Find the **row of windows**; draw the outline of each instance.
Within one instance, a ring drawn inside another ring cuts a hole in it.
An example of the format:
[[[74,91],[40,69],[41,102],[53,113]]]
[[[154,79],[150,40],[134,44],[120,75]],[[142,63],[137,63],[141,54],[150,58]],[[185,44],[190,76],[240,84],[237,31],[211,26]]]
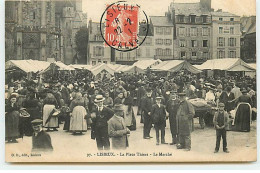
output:
[[[190,44],[191,42],[190,46],[193,47],[199,47],[198,43],[200,43],[196,40],[191,40]],[[179,43],[179,47],[185,47],[189,45],[186,45],[186,40],[180,40]],[[209,47],[209,43],[208,40],[203,40],[202,43],[202,47]]]
[[[223,31],[223,27],[219,27],[219,34],[224,34],[222,33],[230,34],[234,34],[234,27],[229,27],[231,28],[225,29]]]
[[[230,50],[232,51],[228,51],[228,57],[227,58],[231,58],[236,58],[236,51],[234,50]],[[219,50],[217,53],[217,57],[220,58],[225,58],[225,51],[223,50]]]
[[[93,56],[104,56],[104,47],[98,46],[94,46],[93,49]]]
[[[177,21],[181,23],[187,22],[194,23],[199,22],[206,23],[207,21],[207,17],[209,16],[205,15],[199,16],[193,15],[189,15],[191,16],[185,17],[184,15],[181,15],[177,16]]]
[[[172,27],[156,27],[155,29],[155,33],[159,35],[171,35],[172,33]]]
[[[164,49],[160,48],[157,48],[155,53],[156,53],[157,56],[171,56],[172,54],[172,50],[168,48]]]
[[[217,45],[221,47],[223,47],[227,44],[225,44],[226,40],[225,42],[226,38],[224,37],[218,37],[217,40]],[[228,46],[233,47],[235,47],[237,45],[236,42],[236,38],[228,38]]]
[[[223,21],[223,18],[221,17],[220,16],[219,21]],[[230,21],[234,21],[234,18],[230,18]]]
[[[206,27],[201,28],[193,27],[189,28],[181,27],[179,29],[178,27],[177,34],[179,36],[209,36],[210,34],[210,28]]]
[[[131,59],[130,52],[127,52],[126,55],[127,60],[130,60]],[[124,53],[122,52],[120,52],[120,57],[119,55],[120,60],[123,60],[124,58]]]
[[[172,40],[170,39],[156,39],[155,42],[157,45],[162,45],[163,44],[168,45],[172,45]]]
[[[103,62],[100,60],[96,61],[92,61],[92,65],[96,65],[98,63],[103,63],[107,64],[107,61],[103,61]]]
[[[188,57],[187,52],[183,51],[181,51],[180,54],[181,59],[184,59]],[[207,52],[202,52],[202,58],[207,59],[209,55],[209,53]],[[194,58],[198,56],[198,53],[196,52],[191,52],[191,57]]]

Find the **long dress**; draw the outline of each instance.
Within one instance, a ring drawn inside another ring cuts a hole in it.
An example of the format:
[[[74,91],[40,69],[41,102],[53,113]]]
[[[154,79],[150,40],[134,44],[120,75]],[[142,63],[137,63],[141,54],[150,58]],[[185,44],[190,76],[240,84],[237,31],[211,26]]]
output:
[[[18,138],[20,136],[19,127],[19,116],[18,107],[15,103],[12,107],[10,103],[8,103],[5,108],[5,113],[6,111],[5,118],[5,136],[7,140]]]
[[[87,122],[85,118],[85,117],[87,114],[87,112],[84,106],[84,99],[82,98],[78,98],[80,99],[74,99],[71,103],[70,108],[72,111],[73,109],[72,114],[70,121],[70,131],[73,132],[86,132],[87,130]]]
[[[57,128],[59,127],[58,118],[57,116],[51,116],[50,121],[46,123],[47,120],[54,108],[57,107],[57,102],[55,98],[47,98],[44,100],[43,113],[43,126],[47,128]]]
[[[251,104],[252,102],[250,97],[246,95],[243,95],[238,98],[238,104],[235,119],[235,130],[238,131],[248,131],[249,133],[250,129],[251,111]]]

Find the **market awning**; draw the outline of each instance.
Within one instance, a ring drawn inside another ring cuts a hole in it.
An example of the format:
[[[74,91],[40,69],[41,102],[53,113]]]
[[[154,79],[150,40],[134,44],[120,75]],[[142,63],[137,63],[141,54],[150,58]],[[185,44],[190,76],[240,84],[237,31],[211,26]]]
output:
[[[196,67],[201,70],[217,70],[234,71],[255,71],[255,69],[251,67],[242,60],[239,58],[224,58],[222,59],[218,59],[208,60],[204,63],[200,65],[197,65]]]
[[[75,69],[79,69],[90,70],[93,66],[92,65],[78,64],[72,64],[68,66],[71,67]]]
[[[26,73],[27,73],[31,72],[36,73],[45,69],[50,65],[50,63],[45,61],[31,60],[10,60],[5,63],[5,69],[8,70],[14,68],[18,68]]]
[[[156,65],[160,64],[162,61],[158,59],[156,60],[150,59],[146,59],[148,60],[139,60],[132,65],[140,68],[144,70],[148,69],[146,68],[151,68]]]
[[[124,73],[138,74],[142,73],[143,75],[145,72],[146,71],[136,66],[132,65],[132,66],[127,67],[124,69],[123,70]]]
[[[50,63],[50,65],[42,71],[40,73],[42,74],[50,70],[56,69],[56,67],[58,71],[74,71],[75,69],[66,65],[63,63],[59,61],[57,62]]]
[[[104,64],[99,64],[91,68],[90,70],[93,74],[95,76],[103,71],[105,71],[112,75],[114,75],[115,70],[114,70],[108,66],[109,65],[102,63]]]
[[[202,71],[198,69],[186,61],[182,60],[171,60],[169,61],[164,61],[157,65],[152,68],[153,71],[164,71],[175,72],[183,70],[186,70],[192,73],[199,73]]]

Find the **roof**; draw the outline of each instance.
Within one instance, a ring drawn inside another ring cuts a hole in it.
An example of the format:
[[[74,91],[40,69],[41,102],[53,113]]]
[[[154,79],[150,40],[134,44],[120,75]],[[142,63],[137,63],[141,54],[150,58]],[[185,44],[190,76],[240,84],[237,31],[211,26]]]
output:
[[[248,65],[256,70],[257,66],[257,64],[255,63],[247,63]]]
[[[202,6],[199,2],[197,3],[173,3],[173,7],[175,10],[175,15],[183,15],[188,16],[192,14],[195,15],[199,16],[205,14],[209,14],[209,10],[208,12],[207,8],[202,7]]]
[[[148,60],[139,60],[132,65],[135,66],[136,66],[140,68],[146,70],[144,69],[151,68],[156,65],[162,62],[162,61],[158,59],[156,60],[150,59],[146,59]]]
[[[75,69],[89,69],[93,67],[92,65],[78,64],[72,64],[68,66],[71,67]]]
[[[42,74],[52,69],[53,66],[58,67],[58,70],[61,71],[71,71],[76,70],[72,67],[68,66],[63,63],[59,61],[51,63],[44,69],[44,70],[40,72]]]
[[[216,11],[213,12],[211,12],[212,17],[213,16],[217,16],[228,17],[237,17],[239,16],[228,12]]]
[[[151,22],[153,26],[173,26],[173,23],[169,20],[168,19],[166,16],[150,16]]]
[[[256,16],[252,16],[248,17],[242,17],[240,20],[241,26],[241,30],[243,33],[243,35],[254,33],[256,33]]]
[[[152,70],[157,71],[165,71],[176,72],[182,70],[186,70],[192,73],[199,73],[202,71],[198,69],[186,61],[182,60],[171,60],[169,61],[164,61],[161,63],[153,67]]]
[[[255,69],[251,67],[242,60],[239,58],[224,58],[222,59],[218,59],[208,60],[204,63],[200,65],[196,65],[197,68],[203,70],[217,70],[234,71],[255,71]]]
[[[36,73],[37,72],[41,71],[47,68],[50,64],[50,62],[34,60],[10,60],[5,63],[5,69],[9,69],[15,67],[16,67],[23,71],[27,73],[32,72]]]
[[[138,74],[142,73],[143,75],[145,72],[145,70],[138,67],[134,65],[130,66],[129,66],[125,68],[124,68],[123,72],[125,73],[136,74],[137,73]]]
[[[114,75],[115,70],[114,70],[111,68],[106,64],[102,63],[103,64],[99,64],[97,65],[92,67],[90,70],[93,74],[95,76],[104,70],[108,72],[109,74]]]

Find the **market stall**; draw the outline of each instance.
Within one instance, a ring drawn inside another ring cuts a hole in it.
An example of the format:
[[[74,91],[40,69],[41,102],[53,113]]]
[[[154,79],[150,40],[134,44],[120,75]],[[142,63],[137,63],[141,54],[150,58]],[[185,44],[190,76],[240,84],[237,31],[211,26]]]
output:
[[[202,71],[198,69],[186,61],[182,60],[171,60],[167,61],[164,61],[157,65],[152,68],[152,71],[157,71],[178,72],[184,70],[185,70],[192,73],[196,74],[201,72]]]
[[[102,63],[104,64],[99,64],[95,66],[93,66],[90,70],[95,77],[97,79],[112,78],[110,77],[114,76],[115,70],[110,67],[106,64]]]
[[[144,74],[145,72],[145,70],[138,67],[134,65],[127,67],[123,69],[123,72],[129,74]]]
[[[139,60],[132,65],[135,66],[141,69],[146,70],[147,68],[151,68],[161,63],[162,61],[158,59],[156,60],[150,59],[146,59],[148,60]]]

